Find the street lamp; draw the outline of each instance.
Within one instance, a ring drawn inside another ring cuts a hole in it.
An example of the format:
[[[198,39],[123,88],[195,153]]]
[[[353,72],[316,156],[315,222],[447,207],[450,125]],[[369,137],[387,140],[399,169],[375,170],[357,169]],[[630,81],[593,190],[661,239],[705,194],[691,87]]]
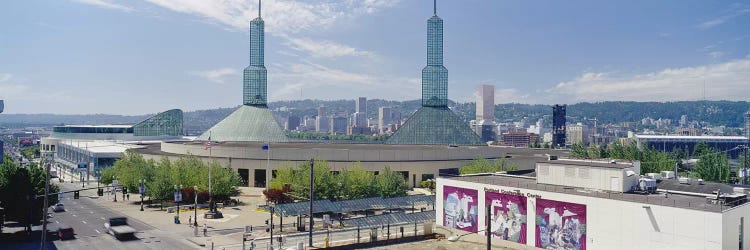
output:
[[[193,187],[194,193],[194,202],[195,200],[194,207],[194,224],[193,222],[194,227],[196,227],[198,226],[197,219],[197,197],[198,199],[197,193],[198,195],[197,188],[199,187],[195,186]]]
[[[179,214],[180,210],[181,194],[182,193],[179,193],[182,188],[182,185],[174,185],[176,191],[175,192],[175,200],[177,203],[177,211],[175,221],[176,224],[180,224]]]
[[[145,179],[141,179],[140,182],[139,190],[141,201],[141,206],[140,211],[144,211],[143,204],[144,197],[145,191]]]
[[[114,174],[112,177],[112,184],[113,182],[112,189],[112,193],[114,198],[114,202],[117,202],[116,196],[117,198],[116,187],[117,187],[116,184],[117,183]]]

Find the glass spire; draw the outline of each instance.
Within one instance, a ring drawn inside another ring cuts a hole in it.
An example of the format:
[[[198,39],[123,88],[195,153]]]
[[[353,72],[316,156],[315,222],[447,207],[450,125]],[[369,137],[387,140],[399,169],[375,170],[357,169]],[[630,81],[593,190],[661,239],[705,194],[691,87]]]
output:
[[[443,65],[443,20],[436,15],[436,0],[433,7],[434,15],[427,21],[427,64],[422,71],[422,106],[429,107],[447,107],[448,103],[448,71]]]
[[[243,78],[243,105],[262,106],[266,106],[267,102],[267,71],[264,65],[264,22],[260,15],[260,0],[259,2],[258,17],[254,19],[250,22],[249,57],[250,61],[249,66],[244,69]]]

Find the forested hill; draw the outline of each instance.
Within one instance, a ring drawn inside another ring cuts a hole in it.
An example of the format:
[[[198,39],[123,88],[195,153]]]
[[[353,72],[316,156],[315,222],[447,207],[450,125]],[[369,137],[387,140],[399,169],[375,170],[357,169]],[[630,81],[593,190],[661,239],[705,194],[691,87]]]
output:
[[[740,127],[744,123],[742,114],[750,109],[750,103],[743,101],[684,101],[680,102],[617,102],[583,103],[574,104],[567,107],[568,122],[576,122],[581,121],[585,118],[597,118],[600,124],[634,121],[639,121],[644,117],[672,119],[674,123],[679,120],[681,115],[687,115],[689,120],[695,120],[706,121],[713,125],[723,125],[731,127]],[[146,119],[149,115],[128,116],[99,114],[83,115],[24,114],[0,114],[0,126],[8,127],[39,126],[45,126],[65,124],[133,124]],[[355,104],[354,100],[334,100],[330,101],[316,100],[299,100],[295,101],[281,101],[269,103],[269,108],[273,109],[280,119],[290,115],[296,115],[302,117],[306,115],[312,116],[317,114],[317,107],[324,105],[329,115],[334,115],[340,113],[350,114],[354,112]],[[507,104],[498,104],[495,111],[497,120],[503,122],[521,121],[525,116],[530,123],[546,115],[550,116],[552,112],[551,105]],[[235,108],[219,108],[185,112],[185,128],[189,131],[201,131],[208,128],[228,115]],[[422,105],[419,100],[403,101],[374,100],[368,100],[368,117],[377,118],[378,107],[386,106],[391,107],[400,112],[405,119]],[[460,103],[450,102],[451,108],[467,121],[472,119],[475,115],[475,103]]]

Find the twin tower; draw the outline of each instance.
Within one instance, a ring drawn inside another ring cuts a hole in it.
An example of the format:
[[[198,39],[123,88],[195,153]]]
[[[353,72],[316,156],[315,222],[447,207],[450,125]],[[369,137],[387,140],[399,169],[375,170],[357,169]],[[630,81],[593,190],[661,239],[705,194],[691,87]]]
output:
[[[433,15],[427,22],[427,65],[422,71],[422,107],[413,115],[387,140],[385,144],[402,144],[423,145],[427,144],[458,145],[482,145],[481,139],[470,129],[467,122],[463,121],[448,108],[448,71],[443,65],[443,21],[436,13],[436,0],[434,0]],[[289,141],[283,131],[267,108],[267,70],[264,65],[264,22],[261,16],[261,4],[259,0],[258,17],[250,21],[250,39],[249,43],[250,51],[250,65],[243,70],[243,105],[234,112],[199,137],[198,140],[233,141],[281,142]]]

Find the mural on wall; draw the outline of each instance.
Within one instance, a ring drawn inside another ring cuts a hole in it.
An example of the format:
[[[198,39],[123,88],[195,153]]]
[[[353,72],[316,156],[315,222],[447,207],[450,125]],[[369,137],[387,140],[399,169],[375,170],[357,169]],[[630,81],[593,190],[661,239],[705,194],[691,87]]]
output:
[[[545,249],[586,250],[586,205],[537,198],[536,201],[536,247]]]
[[[527,210],[526,206],[527,202],[527,198],[523,196],[490,192],[485,192],[485,204],[491,204],[491,219],[492,221],[490,229],[494,237],[522,244],[526,244],[527,218]]]
[[[454,228],[469,232],[477,232],[477,206],[478,194],[477,190],[467,189],[448,186],[444,186],[443,191],[443,207],[444,212],[443,217],[444,220],[443,225],[449,228]]]

